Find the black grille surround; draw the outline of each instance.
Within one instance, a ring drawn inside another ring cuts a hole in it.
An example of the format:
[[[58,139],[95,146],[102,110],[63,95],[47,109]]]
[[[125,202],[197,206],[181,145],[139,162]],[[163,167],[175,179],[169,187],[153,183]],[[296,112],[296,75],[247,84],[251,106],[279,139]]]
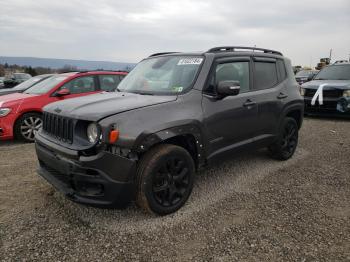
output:
[[[323,90],[323,97],[326,98],[339,98],[343,96],[343,90],[339,89],[332,89],[328,90]],[[307,89],[306,87],[305,92],[305,97],[310,97],[312,98],[315,94],[317,90],[318,89]]]
[[[74,121],[73,119],[58,115],[50,113],[44,112],[43,115],[43,132],[48,135],[58,140],[66,143],[71,144],[73,143],[73,137]]]

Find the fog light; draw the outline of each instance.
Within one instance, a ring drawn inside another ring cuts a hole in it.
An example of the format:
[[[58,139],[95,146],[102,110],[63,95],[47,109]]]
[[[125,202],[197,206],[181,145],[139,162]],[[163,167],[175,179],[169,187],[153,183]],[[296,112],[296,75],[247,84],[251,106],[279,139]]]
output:
[[[343,93],[343,97],[349,97],[350,99],[350,90],[345,90]]]

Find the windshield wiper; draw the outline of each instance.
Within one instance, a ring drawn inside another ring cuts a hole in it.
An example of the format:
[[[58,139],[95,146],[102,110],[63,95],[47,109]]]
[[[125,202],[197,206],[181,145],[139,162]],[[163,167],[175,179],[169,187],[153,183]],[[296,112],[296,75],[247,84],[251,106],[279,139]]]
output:
[[[151,96],[155,95],[153,93],[143,92],[136,92],[136,94],[145,95],[153,95]]]

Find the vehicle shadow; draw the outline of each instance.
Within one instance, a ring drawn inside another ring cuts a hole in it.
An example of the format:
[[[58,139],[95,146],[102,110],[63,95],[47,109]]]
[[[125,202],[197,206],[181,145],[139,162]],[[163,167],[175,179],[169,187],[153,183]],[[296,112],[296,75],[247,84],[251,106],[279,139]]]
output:
[[[346,115],[330,114],[323,115],[315,114],[308,114],[303,116],[305,117],[303,118],[310,119],[324,120],[331,121],[340,121],[338,122],[350,121],[350,115]]]
[[[68,217],[94,228],[102,228],[110,230],[123,231],[134,230],[132,231],[158,230],[162,225],[177,224],[195,214],[211,207],[216,203],[228,197],[232,194],[254,194],[251,187],[269,175],[281,169],[295,165],[307,156],[308,152],[302,149],[298,149],[295,156],[290,160],[281,162],[270,158],[265,148],[257,151],[247,151],[242,153],[215,163],[208,167],[199,171],[196,175],[196,179],[193,191],[189,200],[184,207],[173,214],[163,217],[147,214],[139,208],[133,203],[125,209],[121,210],[117,209],[103,209],[77,204],[66,199],[63,195],[53,189],[45,200],[45,209],[49,208],[52,213],[59,213],[63,215],[60,219],[64,220]]]

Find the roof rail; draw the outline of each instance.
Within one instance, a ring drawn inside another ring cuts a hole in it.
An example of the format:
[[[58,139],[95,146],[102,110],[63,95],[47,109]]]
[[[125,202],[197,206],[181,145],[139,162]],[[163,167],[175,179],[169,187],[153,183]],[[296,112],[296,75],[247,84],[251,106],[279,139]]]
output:
[[[97,69],[95,70],[88,70],[74,71],[75,72],[78,74],[82,73],[95,72],[128,72],[124,70],[109,70],[101,69]]]
[[[220,47],[215,47],[208,50],[207,52],[212,52],[229,51],[231,52],[249,50],[253,50],[253,53],[255,50],[259,51],[263,51],[264,53],[275,54],[283,56],[283,55],[281,52],[273,50],[261,48],[253,47],[235,46],[224,46]]]
[[[150,55],[149,57],[159,56],[162,55],[170,54],[179,53],[177,52],[161,52],[159,53],[155,53]]]

